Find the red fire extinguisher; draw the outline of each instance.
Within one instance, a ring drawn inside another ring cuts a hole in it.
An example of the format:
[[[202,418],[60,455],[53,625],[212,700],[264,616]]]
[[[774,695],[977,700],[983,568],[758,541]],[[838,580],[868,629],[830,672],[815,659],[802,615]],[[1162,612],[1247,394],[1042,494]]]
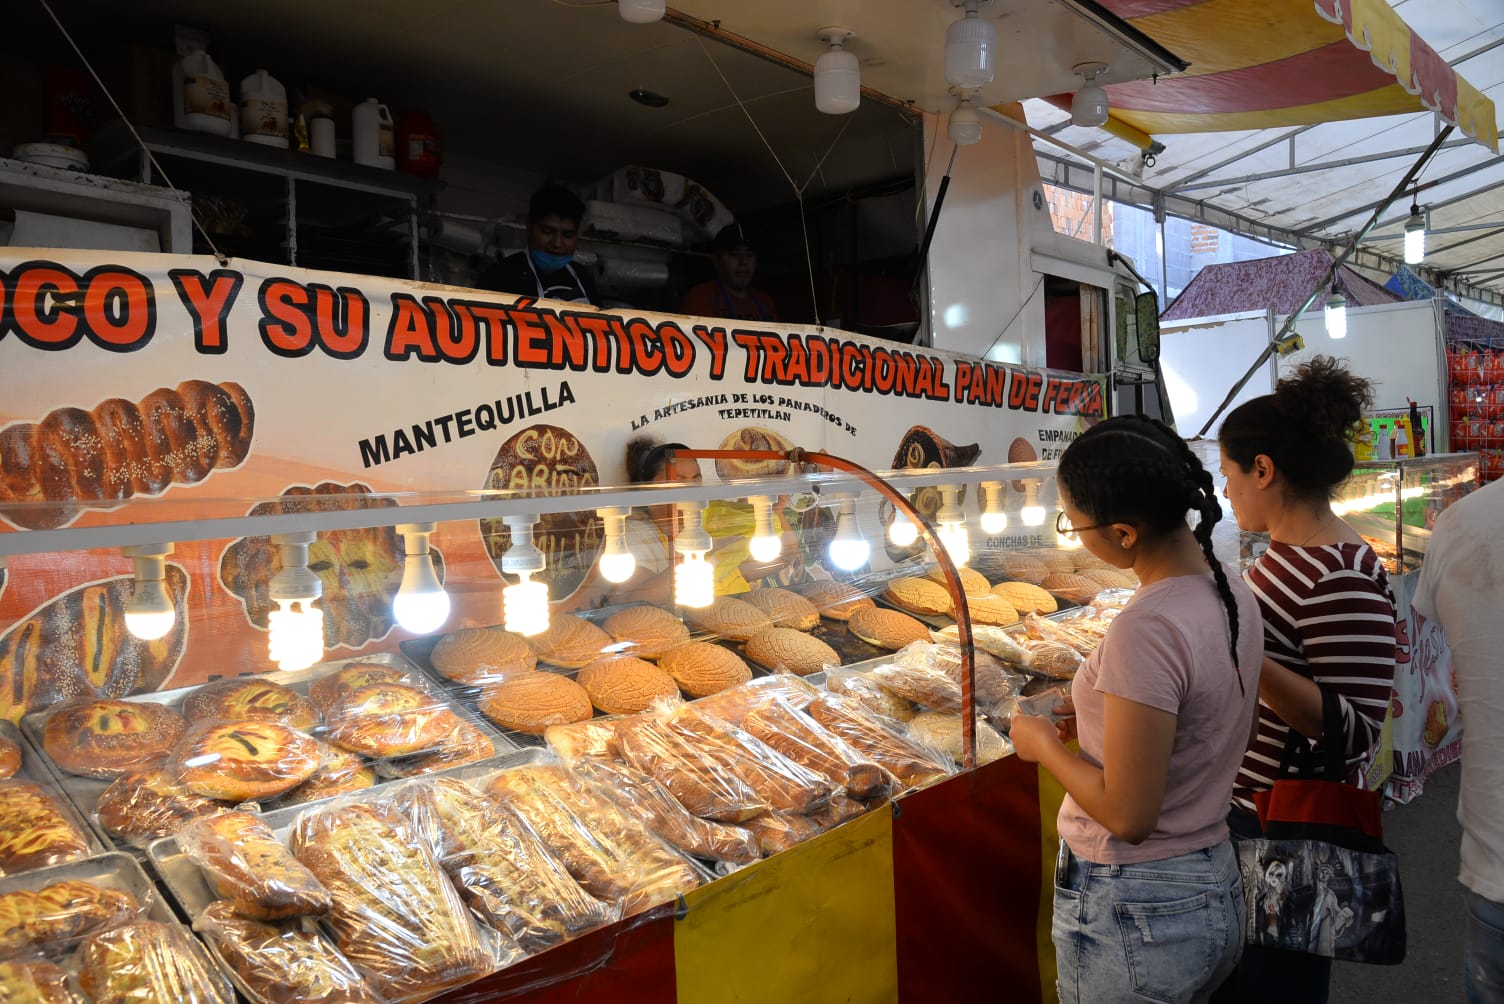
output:
[[[431,118],[426,112],[409,110],[402,113],[396,124],[396,165],[399,170],[423,177],[433,177],[437,175],[441,160],[438,133]]]

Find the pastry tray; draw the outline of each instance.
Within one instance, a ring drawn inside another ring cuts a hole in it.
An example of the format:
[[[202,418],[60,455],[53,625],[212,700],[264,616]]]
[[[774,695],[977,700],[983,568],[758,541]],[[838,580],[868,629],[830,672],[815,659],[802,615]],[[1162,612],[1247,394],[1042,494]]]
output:
[[[305,670],[259,674],[253,678],[284,685],[306,696],[313,683],[354,663],[378,663],[401,670],[421,689],[475,727],[492,742],[497,755],[515,751],[519,746],[483,716],[461,702],[420,668],[398,653],[389,652],[317,664]],[[99,798],[113,781],[71,774],[52,761],[43,750],[43,732],[47,717],[55,708],[25,715],[22,727],[40,763],[45,764],[55,784],[63,790],[105,848],[115,847],[139,855],[140,849],[121,838],[117,838],[103,827],[94,811]],[[130,695],[118,699],[138,703],[160,703],[176,709],[196,686]],[[328,728],[321,723],[307,731],[314,736],[323,739]],[[392,779],[381,777],[378,769],[377,789]],[[379,765],[380,759],[361,757],[369,765]],[[454,768],[444,768],[431,773],[443,775]]]
[[[21,764],[12,779],[34,784],[46,793],[62,815],[84,838],[89,847],[89,856],[102,854],[111,848],[112,843],[79,808],[68,793],[37,744],[31,742],[8,720],[0,719],[0,735],[16,744],[21,752]],[[14,877],[30,875],[31,871],[16,872],[0,880],[0,891],[11,887],[6,884]],[[76,863],[71,862],[43,867],[49,869]]]
[[[203,951],[204,944],[183,925],[167,900],[159,894],[156,886],[133,855],[113,850],[84,860],[57,865],[0,878],[0,895],[22,890],[34,891],[58,882],[74,880],[129,893],[142,908],[141,917],[178,929],[189,943]],[[212,950],[208,953],[212,959],[206,968],[219,984],[225,1000],[233,998],[228,989],[229,970]],[[68,943],[67,951],[55,949],[42,952],[42,956],[66,969],[74,948],[83,938]]]

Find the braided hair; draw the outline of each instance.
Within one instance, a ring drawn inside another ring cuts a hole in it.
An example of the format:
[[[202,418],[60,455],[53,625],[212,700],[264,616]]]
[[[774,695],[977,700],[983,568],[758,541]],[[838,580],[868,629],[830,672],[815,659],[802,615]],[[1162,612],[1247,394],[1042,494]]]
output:
[[[1223,516],[1211,475],[1190,448],[1172,429],[1160,422],[1140,415],[1114,417],[1090,428],[1072,443],[1059,462],[1057,478],[1073,504],[1094,524],[1125,522],[1140,524],[1151,534],[1163,535],[1185,525],[1186,511],[1195,511],[1199,517],[1193,533],[1212,572],[1215,585],[1227,613],[1230,637],[1229,649],[1235,669],[1238,664],[1239,621],[1236,602],[1223,566],[1212,553],[1212,530]]]

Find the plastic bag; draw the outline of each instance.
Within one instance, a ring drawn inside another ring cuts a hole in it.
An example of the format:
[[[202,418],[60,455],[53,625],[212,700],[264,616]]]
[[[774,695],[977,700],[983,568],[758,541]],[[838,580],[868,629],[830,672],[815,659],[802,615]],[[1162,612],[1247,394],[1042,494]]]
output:
[[[938,670],[915,665],[883,664],[873,668],[872,675],[877,682],[890,691],[907,700],[924,707],[958,713],[962,706],[962,691],[960,685]]]
[[[669,725],[684,734],[703,751],[744,781],[776,811],[806,814],[820,809],[836,791],[836,786],[822,775],[794,763],[741,729],[702,714],[691,705],[684,705],[668,718]]]
[[[495,962],[465,907],[430,851],[404,838],[388,815],[377,807],[348,800],[303,813],[294,825],[289,842],[294,854],[333,896],[327,922],[342,953],[362,972],[372,990],[385,999],[400,1000],[431,995],[493,971]]]
[[[591,759],[575,763],[575,770],[589,782],[611,793],[614,798],[644,822],[650,830],[686,854],[713,862],[740,865],[752,864],[760,858],[755,838],[744,828],[731,824],[716,822],[692,815],[670,794],[650,776],[626,764],[602,759]]]
[[[79,982],[94,1004],[152,1004],[170,1001],[176,1004],[231,1004],[234,994],[206,956],[203,949],[178,927],[143,919],[102,932],[85,941],[78,952]]]
[[[36,951],[54,953],[67,950],[78,939],[139,917],[145,909],[130,892],[76,879],[52,883],[35,890],[20,889],[0,895],[0,957],[9,958]],[[1,993],[0,1000],[9,1000]]]
[[[143,846],[154,839],[175,834],[186,822],[227,808],[227,803],[195,795],[164,770],[125,773],[116,780],[97,798],[95,816],[105,830],[134,844]]]
[[[1076,648],[1058,641],[1037,641],[1031,639],[1028,643],[1030,654],[1029,671],[1035,675],[1053,679],[1066,680],[1073,678],[1084,660],[1083,656]]]
[[[834,735],[781,699],[775,699],[758,706],[745,717],[742,724],[746,731],[789,759],[824,776],[832,783],[841,787],[851,799],[872,800],[890,796],[896,785],[896,779],[883,767],[863,757]]]
[[[497,753],[492,740],[471,723],[456,715],[454,730],[431,751],[380,762],[376,766],[377,773],[390,778],[410,778],[488,759]]]
[[[994,626],[973,624],[971,634],[974,647],[981,653],[986,653],[1009,665],[1028,670],[1030,657],[1021,640],[1005,629]],[[931,635],[936,641],[954,646],[959,645],[959,628],[954,624],[944,628],[932,631]]]
[[[269,809],[286,807],[353,793],[373,787],[377,782],[376,772],[364,759],[352,752],[323,744],[324,759],[318,772],[301,784],[268,803]]]
[[[949,758],[913,739],[902,725],[880,717],[856,699],[828,693],[811,704],[808,710],[810,716],[860,753],[887,768],[904,786],[919,786],[943,779],[955,772]]]
[[[459,728],[461,720],[445,701],[418,687],[399,683],[376,683],[352,689],[325,711],[331,741],[344,749],[376,759],[407,756],[440,748]]]
[[[0,963],[0,1001],[30,1004],[72,1004],[77,998],[68,984],[68,974],[59,966],[43,960],[14,960]]]
[[[323,745],[311,736],[271,720],[206,720],[197,721],[187,728],[169,756],[167,766],[181,785],[194,795],[233,803],[273,799],[316,775],[323,762]]]
[[[728,823],[740,823],[770,809],[766,801],[737,776],[699,748],[684,734],[649,716],[640,716],[617,723],[617,742],[625,761],[655,779],[693,815]]]
[[[938,711],[928,711],[915,716],[908,724],[911,734],[918,740],[935,749],[947,753],[958,767],[964,762],[964,741],[961,715]],[[982,766],[1013,753],[1011,742],[992,728],[982,716],[978,715],[975,728],[976,744],[976,763]]]
[[[589,719],[583,722],[549,726],[544,733],[546,743],[565,761],[572,764],[583,758],[595,758],[616,759],[620,753],[616,739],[616,723],[621,719],[613,717]]]
[[[1072,611],[1055,619],[1048,619],[1035,614],[1029,614],[1023,619],[1029,639],[1065,644],[1084,656],[1092,653],[1105,635],[1107,620],[1098,616],[1089,608],[1082,608],[1082,612]]]
[[[882,717],[899,722],[907,721],[913,717],[915,710],[912,703],[882,685],[869,673],[837,669],[832,669],[826,673],[829,693],[850,697]]]
[[[1023,676],[1006,668],[1001,660],[983,649],[974,646],[973,671],[974,703],[987,709],[1020,692],[1025,681]],[[942,673],[959,686],[963,674],[962,654],[958,643],[935,643],[915,642],[895,655],[894,663],[900,665],[916,665]]]
[[[770,856],[789,849],[821,832],[820,824],[802,815],[780,812],[769,812],[750,821],[746,825],[755,837],[764,856]]]
[[[352,964],[304,921],[274,923],[250,919],[237,914],[230,902],[222,901],[210,904],[197,919],[193,927],[216,948],[223,961],[247,989],[256,1004],[380,1004],[378,999]]]
[[[93,853],[93,844],[62,810],[51,794],[36,784],[16,779],[0,780],[0,818],[6,821],[0,831],[0,874],[8,875],[32,869],[81,859]]]
[[[229,811],[190,822],[179,831],[178,842],[185,854],[199,867],[207,884],[223,900],[229,901],[238,914],[254,919],[274,920],[303,915],[322,916],[331,906],[330,894],[279,840],[263,820],[248,812]]]
[[[757,678],[695,702],[695,707],[703,714],[737,725],[750,710],[771,699],[780,698],[796,708],[804,708],[821,693],[816,687],[801,677],[791,674],[775,674]]]

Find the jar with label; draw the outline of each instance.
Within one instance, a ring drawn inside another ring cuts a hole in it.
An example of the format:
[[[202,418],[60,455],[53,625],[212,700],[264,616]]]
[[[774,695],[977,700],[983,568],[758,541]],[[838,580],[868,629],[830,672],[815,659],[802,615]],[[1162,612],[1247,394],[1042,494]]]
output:
[[[288,108],[285,87],[264,70],[258,70],[241,82],[240,125],[241,138],[253,143],[287,149],[289,145],[288,134]]]
[[[174,124],[177,128],[226,136],[231,135],[232,103],[228,84],[219,68],[204,50],[194,50],[174,64],[172,77],[174,108]]]
[[[395,170],[394,122],[389,110],[376,99],[372,98],[355,106],[352,115],[352,137],[353,159],[356,163],[388,170]]]

